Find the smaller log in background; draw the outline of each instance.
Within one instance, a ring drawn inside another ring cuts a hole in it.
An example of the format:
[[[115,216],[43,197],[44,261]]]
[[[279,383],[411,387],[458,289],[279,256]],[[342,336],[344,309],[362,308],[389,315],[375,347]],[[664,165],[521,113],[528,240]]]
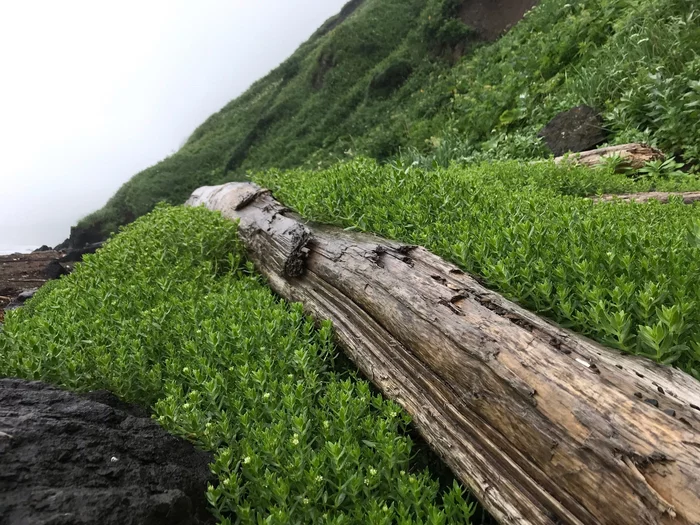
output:
[[[240,222],[239,231],[249,256],[274,290],[290,301],[300,301],[315,318],[332,320],[338,341],[366,376],[410,413],[421,434],[498,521],[510,524],[590,524],[623,525],[700,523],[700,384],[684,373],[608,349],[542,319],[480,285],[477,281],[423,248],[331,227],[307,223],[272,198],[270,193],[252,184],[233,183],[222,186],[199,188],[187,204],[204,205]]]
[[[667,204],[672,198],[678,198],[685,204],[691,204],[700,200],[700,192],[640,192],[642,193],[619,194],[607,194],[590,198],[596,202],[613,202],[617,201],[626,202],[635,202],[644,203],[653,200],[657,201],[663,204]]]
[[[664,155],[661,151],[643,144],[633,143],[600,148],[593,150],[569,154],[555,158],[555,163],[559,164],[564,163],[578,164],[590,167],[594,167],[602,165],[608,158],[618,156],[623,162],[617,167],[620,169],[640,169],[648,162],[663,159]]]

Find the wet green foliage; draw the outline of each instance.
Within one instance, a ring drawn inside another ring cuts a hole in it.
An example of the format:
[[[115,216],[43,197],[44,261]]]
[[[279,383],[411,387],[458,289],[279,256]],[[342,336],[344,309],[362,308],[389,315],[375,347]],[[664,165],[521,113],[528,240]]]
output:
[[[333,371],[335,349],[327,322],[317,330],[299,306],[278,300],[244,262],[234,223],[204,209],[162,207],[138,220],[75,268],[74,273],[41,289],[25,308],[9,313],[0,336],[0,375],[44,380],[77,390],[106,388],[131,401],[151,405],[159,422],[166,428],[217,454],[212,468],[219,481],[207,492],[213,511],[222,524],[420,524],[468,523],[474,510],[458,485],[441,488],[435,478],[412,463],[412,443],[406,433],[409,417],[398,405],[371,392],[368,382]]]
[[[582,197],[607,192],[645,191],[654,188],[699,188],[700,180],[686,174],[683,180],[643,177],[636,181],[605,169],[557,168],[551,162],[521,163],[513,161],[425,171],[410,166],[378,164],[371,160],[359,160],[317,173],[303,170],[266,172],[255,179],[273,190],[277,197],[309,219],[372,232],[401,241],[422,245],[482,278],[491,287],[531,309],[613,347],[682,368],[700,379],[700,230],[700,206],[680,203],[597,203]]]
[[[341,15],[330,20],[281,65],[203,123],[178,152],[142,172],[124,185],[103,209],[80,222],[83,227],[96,226],[107,233],[149,211],[160,200],[181,204],[197,186],[244,179],[249,170],[303,166],[315,169],[358,154],[386,161],[401,152],[425,164],[542,157],[548,155],[536,132],[558,112],[586,103],[602,112],[613,143],[645,141],[695,167],[700,154],[700,62],[700,13],[694,0],[544,0],[500,40],[488,44],[480,43],[458,17],[461,0],[352,0]]]

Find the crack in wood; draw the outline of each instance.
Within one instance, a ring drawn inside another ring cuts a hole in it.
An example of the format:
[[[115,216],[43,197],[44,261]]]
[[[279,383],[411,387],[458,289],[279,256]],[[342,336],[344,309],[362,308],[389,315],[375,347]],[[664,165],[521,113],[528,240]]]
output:
[[[282,298],[299,302],[319,320],[331,319],[346,351],[381,389],[411,412],[418,429],[446,460],[460,478],[500,521],[531,525],[594,525],[671,524],[662,494],[672,494],[681,525],[700,522],[700,512],[695,504],[700,491],[697,431],[691,425],[699,421],[700,390],[683,374],[603,347],[540,318],[483,287],[483,283],[420,247],[401,247],[397,242],[326,226],[309,225],[293,213],[286,217],[269,194],[235,214],[226,206],[234,198],[221,189],[211,207],[240,222],[241,239],[252,261]],[[668,417],[642,401],[659,396],[659,385],[665,393],[663,409],[675,411],[680,417]],[[285,267],[291,253],[304,277],[291,279]],[[635,451],[620,461],[611,449]],[[245,194],[245,185],[228,186],[232,193]],[[205,203],[212,190],[205,190],[194,203]],[[605,381],[592,375],[600,366],[605,372]],[[588,367],[578,366],[571,358],[582,358]],[[266,223],[274,213],[275,220],[267,234]],[[311,235],[304,241],[304,230],[295,225],[304,225]],[[579,448],[587,442],[589,453]]]
[[[289,277],[299,277],[303,275],[305,270],[305,262],[309,252],[307,245],[311,238],[311,232],[301,224],[297,223],[283,233],[289,236],[291,243],[291,249],[284,263],[284,274]]]

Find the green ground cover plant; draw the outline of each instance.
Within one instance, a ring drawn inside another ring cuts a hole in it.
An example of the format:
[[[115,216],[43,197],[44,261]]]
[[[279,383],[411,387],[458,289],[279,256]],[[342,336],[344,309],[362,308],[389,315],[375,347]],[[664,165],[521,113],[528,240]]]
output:
[[[359,154],[386,161],[401,153],[428,167],[490,160],[543,158],[548,155],[536,132],[560,111],[585,103],[602,112],[612,143],[646,141],[686,165],[685,169],[697,169],[700,150],[700,11],[695,0],[544,0],[503,37],[494,42],[481,42],[458,17],[461,0],[352,0],[340,16],[329,21],[283,63],[200,125],[178,152],[133,177],[99,211],[80,221],[79,226],[107,233],[151,210],[159,200],[181,204],[197,186],[244,179],[248,172],[272,167],[317,169]]]
[[[610,346],[682,368],[700,379],[700,230],[700,206],[680,203],[596,203],[584,196],[604,193],[700,187],[698,178],[686,175],[682,180],[645,177],[634,180],[606,169],[594,170],[581,167],[557,167],[551,162],[527,163],[512,161],[425,171],[413,167],[361,159],[320,172],[272,170],[255,176],[256,181],[274,191],[276,197],[309,219],[357,229],[424,246],[483,279],[486,284],[527,307]]]
[[[457,483],[441,487],[434,475],[412,462],[413,444],[407,435],[409,417],[398,405],[373,393],[368,382],[334,368],[336,352],[328,322],[317,329],[297,304],[288,304],[275,297],[243,258],[234,223],[204,209],[161,207],[132,224],[78,266],[71,275],[48,284],[22,309],[8,313],[0,337],[0,375],[47,381],[75,390],[108,389],[127,400],[152,406],[156,418],[166,429],[216,453],[212,469],[219,481],[207,492],[213,512],[221,524],[468,524],[476,508]]]

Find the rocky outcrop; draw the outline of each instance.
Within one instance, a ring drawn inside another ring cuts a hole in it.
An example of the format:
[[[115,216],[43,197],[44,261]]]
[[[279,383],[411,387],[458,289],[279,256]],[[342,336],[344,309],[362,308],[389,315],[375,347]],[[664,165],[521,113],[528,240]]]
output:
[[[127,405],[105,391],[81,396],[40,382],[31,382],[15,379],[0,379],[0,456],[3,462],[0,477],[0,524],[5,525],[45,524],[60,525],[193,525],[213,522],[206,499],[207,483],[213,479],[209,467],[212,457],[209,453],[197,450],[189,443],[168,433],[153,420],[143,408]]]
[[[70,273],[76,263],[81,261],[84,255],[93,253],[102,246],[102,241],[86,245],[81,248],[69,250],[65,253],[52,250],[40,249],[28,254],[14,254],[0,257],[0,323],[4,323],[4,311],[13,309],[23,305],[26,300],[40,287],[49,280],[57,279]],[[28,297],[27,292],[32,292]]]
[[[489,41],[495,40],[511,28],[522,19],[526,12],[537,4],[539,0],[464,0],[459,9],[459,16],[464,23],[475,30],[481,39]]]
[[[582,105],[556,115],[538,134],[555,156],[561,156],[568,152],[580,152],[592,149],[606,140],[608,135],[604,127],[604,121],[597,111],[589,106]]]
[[[28,298],[24,296],[25,292],[34,291],[48,281],[59,278],[72,270],[73,264],[61,262],[62,253],[51,250],[42,250],[27,254],[13,254],[0,257],[0,324],[4,321],[4,310],[15,308],[22,305]]]
[[[88,244],[82,247],[68,250],[66,254],[58,260],[62,263],[77,262],[81,261],[83,256],[89,254],[95,253],[98,249],[102,247],[103,242],[98,242],[94,243]]]

